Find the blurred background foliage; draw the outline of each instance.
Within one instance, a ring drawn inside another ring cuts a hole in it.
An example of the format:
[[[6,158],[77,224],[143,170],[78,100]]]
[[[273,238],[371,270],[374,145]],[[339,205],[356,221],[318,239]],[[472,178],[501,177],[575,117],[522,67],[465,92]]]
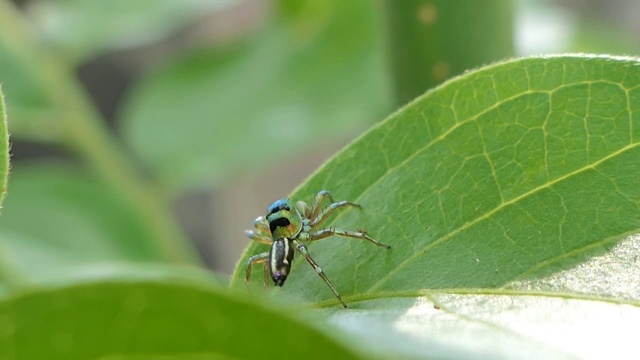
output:
[[[484,64],[519,55],[576,51],[637,55],[640,48],[640,4],[631,0],[514,1],[500,0],[485,1],[255,0],[190,0],[186,1],[64,0],[0,1],[0,81],[6,100],[13,159],[11,180],[0,223],[0,239],[5,257],[3,287],[12,281],[7,274],[36,283],[50,281],[52,274],[77,273],[78,267],[97,266],[117,267],[150,262],[205,266],[229,274],[248,240],[242,233],[273,199],[284,197],[335,150],[406,102],[448,78]]]

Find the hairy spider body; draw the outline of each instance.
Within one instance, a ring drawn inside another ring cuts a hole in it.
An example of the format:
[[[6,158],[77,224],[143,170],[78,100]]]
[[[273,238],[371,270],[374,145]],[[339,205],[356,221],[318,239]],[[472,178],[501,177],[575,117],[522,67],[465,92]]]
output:
[[[328,286],[343,306],[348,307],[322,270],[309,254],[303,242],[320,240],[334,235],[365,240],[381,247],[390,248],[390,246],[379,242],[362,230],[356,232],[333,228],[317,230],[328,218],[334,210],[348,206],[361,207],[357,204],[347,201],[335,202],[330,192],[321,190],[315,197],[310,207],[306,202],[299,201],[295,205],[291,199],[281,199],[276,201],[269,206],[266,217],[258,217],[254,222],[255,230],[247,230],[246,235],[254,241],[270,245],[270,251],[255,255],[249,258],[247,265],[245,281],[250,284],[252,265],[263,263],[264,273],[264,287],[268,287],[268,281],[270,277],[276,286],[283,286],[286,279],[289,274],[296,249],[307,261]],[[323,209],[322,204],[325,199],[329,199],[332,203]]]

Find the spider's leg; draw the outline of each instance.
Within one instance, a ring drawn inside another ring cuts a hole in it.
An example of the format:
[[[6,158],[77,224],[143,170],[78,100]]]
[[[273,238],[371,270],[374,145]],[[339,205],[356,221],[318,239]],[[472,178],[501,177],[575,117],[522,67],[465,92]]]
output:
[[[265,271],[265,275],[269,275],[266,272],[268,271],[267,266],[267,262],[269,254],[267,251],[263,253],[252,256],[248,259],[245,278],[245,282],[248,287],[250,283],[251,277],[252,266],[256,264],[264,264]],[[264,284],[265,290],[268,285],[268,276],[265,276]]]
[[[309,240],[314,241],[326,238],[334,235],[359,239],[368,241],[378,246],[387,248],[388,250],[391,246],[380,242],[370,237],[365,231],[361,230],[357,232],[349,231],[340,229],[332,228],[328,228],[309,234]]]
[[[245,233],[249,238],[260,243],[269,245],[273,242],[269,228],[268,222],[265,217],[261,216],[254,221],[255,231],[250,230],[246,230]]]
[[[348,201],[341,201],[336,203],[332,203],[321,211],[316,217],[309,217],[309,225],[311,229],[313,229],[321,225],[325,221],[329,218],[329,217],[336,209],[347,206],[351,206],[361,208],[361,206],[355,203]]]
[[[310,212],[307,217],[307,218],[311,219],[315,219],[322,210],[322,205],[323,201],[327,198],[333,203],[334,202],[332,194],[328,190],[323,190],[317,193],[311,204],[311,208]]]
[[[269,286],[270,275],[268,263],[265,261],[263,268],[263,285],[265,292]]]
[[[254,241],[256,241],[260,243],[269,245],[273,243],[273,241],[271,237],[263,234],[262,233],[250,230],[245,230],[245,235]]]
[[[268,223],[267,219],[263,216],[258,216],[254,221],[254,227],[259,231],[262,233],[270,235],[269,223]]]
[[[304,256],[308,263],[312,266],[315,271],[323,280],[328,286],[331,290],[335,296],[345,308],[347,307],[346,303],[342,299],[341,295],[337,291],[331,283],[327,277],[324,272],[309,254],[305,245],[296,240],[292,241],[296,246],[297,250]]]

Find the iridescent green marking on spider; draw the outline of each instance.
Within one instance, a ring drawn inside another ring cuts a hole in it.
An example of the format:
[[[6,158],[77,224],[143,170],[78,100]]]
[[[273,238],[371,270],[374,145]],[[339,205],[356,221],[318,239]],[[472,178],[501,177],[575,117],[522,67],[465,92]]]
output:
[[[268,287],[268,281],[270,277],[276,286],[283,286],[290,271],[295,251],[296,250],[304,256],[307,261],[328,286],[339,301],[346,309],[347,305],[319,266],[312,258],[303,242],[320,240],[334,235],[364,240],[368,241],[380,247],[391,248],[391,246],[382,243],[370,237],[363,229],[356,232],[334,228],[318,229],[336,209],[348,206],[361,208],[358,204],[347,201],[334,202],[331,193],[323,190],[316,195],[311,205],[301,201],[294,204],[291,199],[281,199],[276,201],[269,206],[266,217],[258,217],[254,222],[255,229],[246,231],[247,236],[253,240],[262,243],[271,245],[270,251],[255,255],[249,258],[247,265],[245,281],[249,285],[251,278],[252,265],[263,263],[264,274],[264,287]],[[327,198],[332,203],[323,209],[322,204]]]

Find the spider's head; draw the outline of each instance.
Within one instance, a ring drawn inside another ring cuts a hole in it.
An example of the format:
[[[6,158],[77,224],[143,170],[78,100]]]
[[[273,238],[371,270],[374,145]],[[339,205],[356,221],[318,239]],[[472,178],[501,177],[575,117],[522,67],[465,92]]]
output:
[[[300,232],[302,228],[302,217],[292,201],[289,199],[280,199],[270,205],[267,212],[267,219],[273,239],[278,240],[284,238],[295,238]]]

